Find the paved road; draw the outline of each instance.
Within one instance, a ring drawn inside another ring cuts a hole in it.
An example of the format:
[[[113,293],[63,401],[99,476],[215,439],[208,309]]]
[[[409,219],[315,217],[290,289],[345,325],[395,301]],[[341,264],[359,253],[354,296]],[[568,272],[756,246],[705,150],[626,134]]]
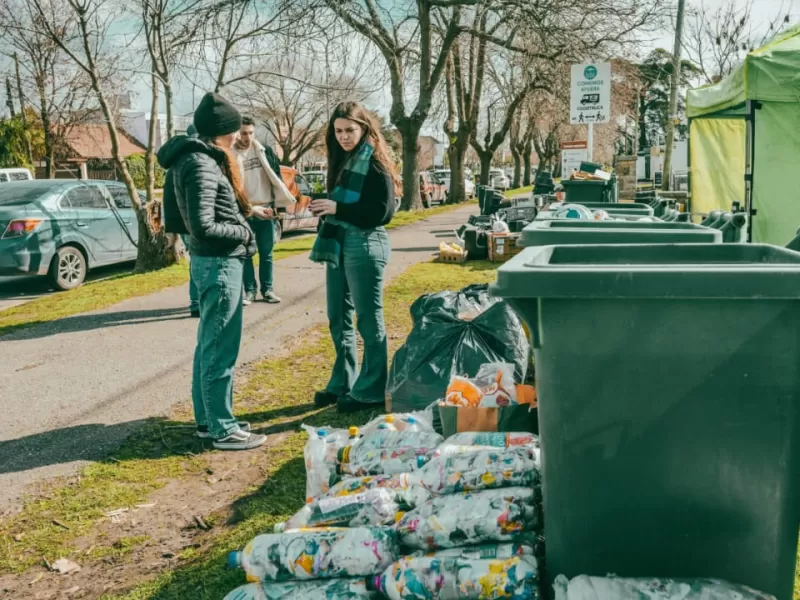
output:
[[[0,511],[13,507],[27,484],[49,476],[69,474],[86,461],[101,459],[147,418],[167,414],[172,403],[188,399],[196,324],[187,311],[187,286],[182,286],[145,297],[128,300],[110,308],[28,328],[0,339],[0,442]],[[277,292],[285,299],[282,305],[272,306],[259,302],[247,308],[240,364],[255,360],[282,346],[283,340],[308,326],[325,321],[324,268],[309,262],[305,254],[276,262]],[[441,240],[452,238],[452,231],[466,221],[466,216],[478,208],[469,206],[390,232],[393,252],[387,275],[393,278],[411,265],[431,258]]]

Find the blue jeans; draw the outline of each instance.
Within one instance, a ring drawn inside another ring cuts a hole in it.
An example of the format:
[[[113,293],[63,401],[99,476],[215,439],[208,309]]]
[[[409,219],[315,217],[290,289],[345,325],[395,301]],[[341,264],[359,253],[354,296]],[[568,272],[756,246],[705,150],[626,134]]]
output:
[[[233,396],[234,368],[239,352],[243,325],[242,288],[243,258],[210,257],[194,256],[191,262],[191,271],[199,293],[200,317],[193,369],[192,396],[195,418],[197,426],[206,425],[213,438],[223,438],[238,428],[237,421],[233,415]]]
[[[336,353],[336,359],[326,391],[339,396],[350,395],[354,400],[366,403],[384,403],[388,369],[388,353],[383,311],[383,289],[384,271],[389,259],[390,247],[388,235],[383,227],[371,230],[363,230],[348,226],[342,246],[342,259],[340,268],[336,269],[328,265],[326,274],[327,292],[327,308],[330,330]],[[356,318],[358,331],[364,342],[363,362],[359,373],[358,366],[358,353],[355,330],[354,314]]]
[[[260,290],[262,295],[273,290],[273,250],[275,242],[275,222],[271,220],[264,220],[256,218],[252,218],[247,220],[254,232],[259,256],[259,272]],[[244,265],[244,288],[246,292],[256,293],[258,290],[252,258],[247,258]]]
[[[199,310],[199,295],[190,267],[189,282],[190,311],[194,311]],[[189,243],[189,234],[181,234],[181,238],[188,253]]]

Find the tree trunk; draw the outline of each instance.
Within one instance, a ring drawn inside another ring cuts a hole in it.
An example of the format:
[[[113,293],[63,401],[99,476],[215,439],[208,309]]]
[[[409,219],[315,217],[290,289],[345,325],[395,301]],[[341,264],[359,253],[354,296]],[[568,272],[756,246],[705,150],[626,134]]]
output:
[[[402,152],[403,158],[403,171],[402,175],[403,187],[403,197],[401,203],[400,210],[418,210],[422,209],[422,200],[420,194],[418,156],[418,139],[420,127],[412,124],[405,124],[400,130],[402,136],[403,144]]]
[[[42,122],[44,142],[46,178],[50,179],[55,179],[55,151],[54,134],[50,120],[50,116],[47,99],[44,79],[39,72],[36,77],[37,90],[39,94],[40,106],[40,117]]]
[[[512,146],[511,152],[514,164],[514,174],[513,179],[512,188],[516,189],[521,187],[521,164],[522,158],[518,150]]]
[[[451,144],[448,150],[448,157],[450,164],[450,192],[449,203],[460,203],[466,200],[465,193],[465,161],[466,155],[469,145],[469,131],[465,129],[459,129],[454,143]]]
[[[523,157],[522,155],[524,172],[523,177],[523,186],[528,186],[532,184],[531,175],[532,168],[531,161],[532,146],[530,141],[527,141],[524,147]]]
[[[493,152],[489,151],[480,151],[478,153],[480,161],[480,181],[482,185],[486,186],[490,185],[489,178],[489,173],[493,156]]]
[[[167,139],[169,139],[175,135],[174,122],[174,116],[172,104],[173,104],[173,92],[171,84],[169,81],[162,82],[164,90],[166,114],[166,131]]]
[[[26,154],[31,166],[35,170],[34,160],[31,141],[30,137],[31,133],[29,127],[24,99],[19,63],[19,59],[16,51],[14,54],[15,70],[18,96],[19,98],[21,119],[24,125],[24,141],[26,150]]]

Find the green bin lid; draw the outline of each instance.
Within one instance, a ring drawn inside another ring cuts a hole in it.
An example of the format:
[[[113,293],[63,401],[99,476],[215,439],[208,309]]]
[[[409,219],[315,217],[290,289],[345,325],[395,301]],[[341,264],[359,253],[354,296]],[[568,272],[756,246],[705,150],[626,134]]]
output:
[[[721,231],[691,223],[677,223],[626,221],[610,221],[567,219],[534,220],[523,229],[520,241],[522,247],[557,245],[590,244],[654,244],[693,243],[722,243],[723,236]]]
[[[632,244],[628,245],[586,245],[528,247],[497,270],[497,280],[491,287],[492,294],[502,298],[604,298],[699,299],[706,298],[762,301],[773,299],[800,299],[800,253],[776,246],[756,244]]]

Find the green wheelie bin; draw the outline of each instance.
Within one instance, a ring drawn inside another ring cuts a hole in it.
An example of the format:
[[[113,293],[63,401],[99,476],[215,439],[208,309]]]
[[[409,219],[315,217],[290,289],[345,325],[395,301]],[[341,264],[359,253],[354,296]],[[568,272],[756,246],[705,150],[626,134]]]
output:
[[[534,221],[524,228],[519,244],[524,247],[538,246],[585,244],[660,244],[683,243],[722,243],[723,235],[721,231],[690,223],[674,223],[655,222],[564,219],[554,220]]]
[[[558,574],[633,577],[716,578],[747,585],[783,600],[792,600],[800,514],[800,253],[774,246],[750,244],[548,246],[527,248],[500,268],[491,292],[509,302],[529,326],[535,355],[544,498],[547,586]]]

